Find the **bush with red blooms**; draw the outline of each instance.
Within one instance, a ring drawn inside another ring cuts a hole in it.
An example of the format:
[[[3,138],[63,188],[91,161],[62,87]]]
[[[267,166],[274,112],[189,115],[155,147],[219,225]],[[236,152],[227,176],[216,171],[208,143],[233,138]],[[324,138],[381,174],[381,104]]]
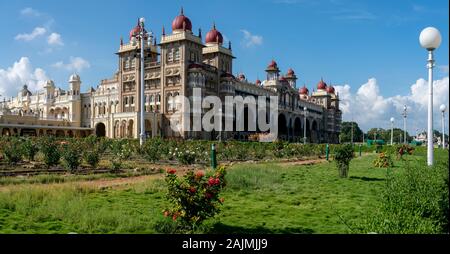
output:
[[[407,145],[402,145],[397,147],[397,156],[399,159],[403,159],[403,155],[409,154],[410,156],[413,153],[414,149],[414,147]]]
[[[223,203],[224,199],[219,197],[219,194],[226,185],[225,178],[226,170],[224,166],[220,166],[215,170],[209,170],[205,173],[203,170],[195,171],[190,171],[183,176],[176,176],[176,169],[168,169],[165,180],[167,184],[168,188],[167,198],[171,204],[170,208],[163,211],[163,216],[170,218],[174,221],[180,222],[180,225],[183,231],[191,232],[206,219],[215,215],[220,211],[220,207]]]

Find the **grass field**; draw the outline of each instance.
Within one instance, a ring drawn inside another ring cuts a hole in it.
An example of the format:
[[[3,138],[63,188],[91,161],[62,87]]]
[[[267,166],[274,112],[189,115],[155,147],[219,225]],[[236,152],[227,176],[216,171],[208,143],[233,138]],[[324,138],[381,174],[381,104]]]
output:
[[[284,163],[237,163],[229,169],[227,176],[228,185],[222,196],[226,199],[220,214],[207,222],[206,233],[350,233],[353,224],[359,222],[368,216],[379,205],[382,191],[385,185],[386,169],[374,168],[371,164],[376,155],[368,155],[355,159],[351,162],[348,180],[339,178],[334,163],[326,162],[313,165],[295,165]],[[81,185],[77,180],[58,184],[19,184],[3,185],[0,190],[0,233],[160,233],[154,228],[164,220],[162,213],[167,204],[165,197],[165,184],[163,179],[155,177],[146,181],[134,182],[110,188],[99,188],[94,185]],[[397,161],[394,170],[402,170],[404,162]],[[417,157],[411,156],[406,160],[413,163],[417,161]],[[443,156],[448,160],[448,154],[442,152]]]

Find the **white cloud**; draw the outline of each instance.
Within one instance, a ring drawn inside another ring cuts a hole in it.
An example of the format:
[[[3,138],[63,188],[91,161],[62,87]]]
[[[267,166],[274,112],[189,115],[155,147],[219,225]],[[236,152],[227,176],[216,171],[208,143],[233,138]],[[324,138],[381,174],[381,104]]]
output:
[[[15,40],[20,40],[29,41],[33,40],[38,37],[44,35],[47,31],[45,28],[41,27],[36,27],[31,33],[27,34],[26,33],[22,34],[18,34],[15,38]]]
[[[29,88],[32,92],[43,88],[45,82],[48,78],[44,70],[40,68],[33,69],[33,68],[28,57],[21,57],[19,61],[15,62],[12,66],[5,69],[0,69],[0,94],[3,96],[15,96],[25,83]]]
[[[69,63],[65,63],[62,61],[57,62],[54,64],[52,66],[59,69],[64,69],[70,71],[74,72],[72,71],[80,72],[84,69],[90,68],[90,63],[86,60],[80,57],[70,57],[70,61]]]
[[[47,40],[48,44],[52,46],[63,46],[64,44],[61,38],[61,35],[57,33],[52,33],[48,36]]]
[[[341,100],[340,107],[343,112],[343,117],[345,121],[355,120],[365,131],[374,127],[389,128],[390,124],[389,121],[390,117],[394,117],[396,127],[403,128],[403,122],[401,114],[403,111],[403,105],[408,105],[408,115],[407,122],[408,130],[411,134],[415,134],[417,130],[423,131],[427,125],[428,86],[427,80],[420,79],[411,85],[409,94],[403,95],[398,95],[390,97],[383,97],[380,91],[376,78],[370,78],[368,82],[360,86],[356,93],[352,93],[350,85],[336,86],[336,90],[339,94]],[[449,100],[449,77],[445,77],[434,81],[433,87],[434,129],[440,129],[440,119],[439,106],[444,103],[448,108]]]
[[[33,17],[38,17],[42,15],[43,14],[38,11],[32,8],[28,7],[29,8],[25,8],[20,11],[20,14],[24,16]]]
[[[243,32],[244,36],[243,40],[242,42],[245,47],[250,47],[260,45],[263,43],[263,37],[258,35],[254,35],[252,34],[248,31],[244,29],[242,29],[241,32]]]

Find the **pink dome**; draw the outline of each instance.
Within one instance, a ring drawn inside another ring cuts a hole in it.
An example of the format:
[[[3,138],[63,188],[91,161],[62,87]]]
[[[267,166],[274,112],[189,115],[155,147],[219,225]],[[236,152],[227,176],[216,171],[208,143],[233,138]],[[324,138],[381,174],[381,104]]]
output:
[[[184,15],[183,8],[181,8],[181,10],[180,15],[175,18],[172,23],[172,30],[187,30],[192,31],[192,24],[189,18],[185,16]]]
[[[321,79],[321,80],[317,85],[317,89],[320,90],[325,90],[327,88],[327,84]]]
[[[215,43],[222,44],[223,42],[223,37],[221,33],[216,29],[215,25],[214,23],[213,29],[212,29],[207,33],[206,38],[206,43]]]
[[[303,95],[308,95],[309,91],[306,87],[307,86],[303,86],[299,91],[300,94]]]

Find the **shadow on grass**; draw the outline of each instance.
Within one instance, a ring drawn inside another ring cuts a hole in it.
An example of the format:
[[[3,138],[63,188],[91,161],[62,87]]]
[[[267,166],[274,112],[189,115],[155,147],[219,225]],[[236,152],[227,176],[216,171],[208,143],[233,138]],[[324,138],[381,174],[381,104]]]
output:
[[[315,232],[312,229],[299,227],[291,228],[291,227],[275,229],[266,228],[261,226],[258,226],[254,228],[248,228],[239,226],[235,226],[227,225],[220,222],[213,224],[211,228],[205,233],[214,234],[311,234]]]
[[[351,179],[355,179],[359,180],[372,182],[373,181],[383,181],[386,179],[380,178],[364,177],[352,176],[348,177]]]

